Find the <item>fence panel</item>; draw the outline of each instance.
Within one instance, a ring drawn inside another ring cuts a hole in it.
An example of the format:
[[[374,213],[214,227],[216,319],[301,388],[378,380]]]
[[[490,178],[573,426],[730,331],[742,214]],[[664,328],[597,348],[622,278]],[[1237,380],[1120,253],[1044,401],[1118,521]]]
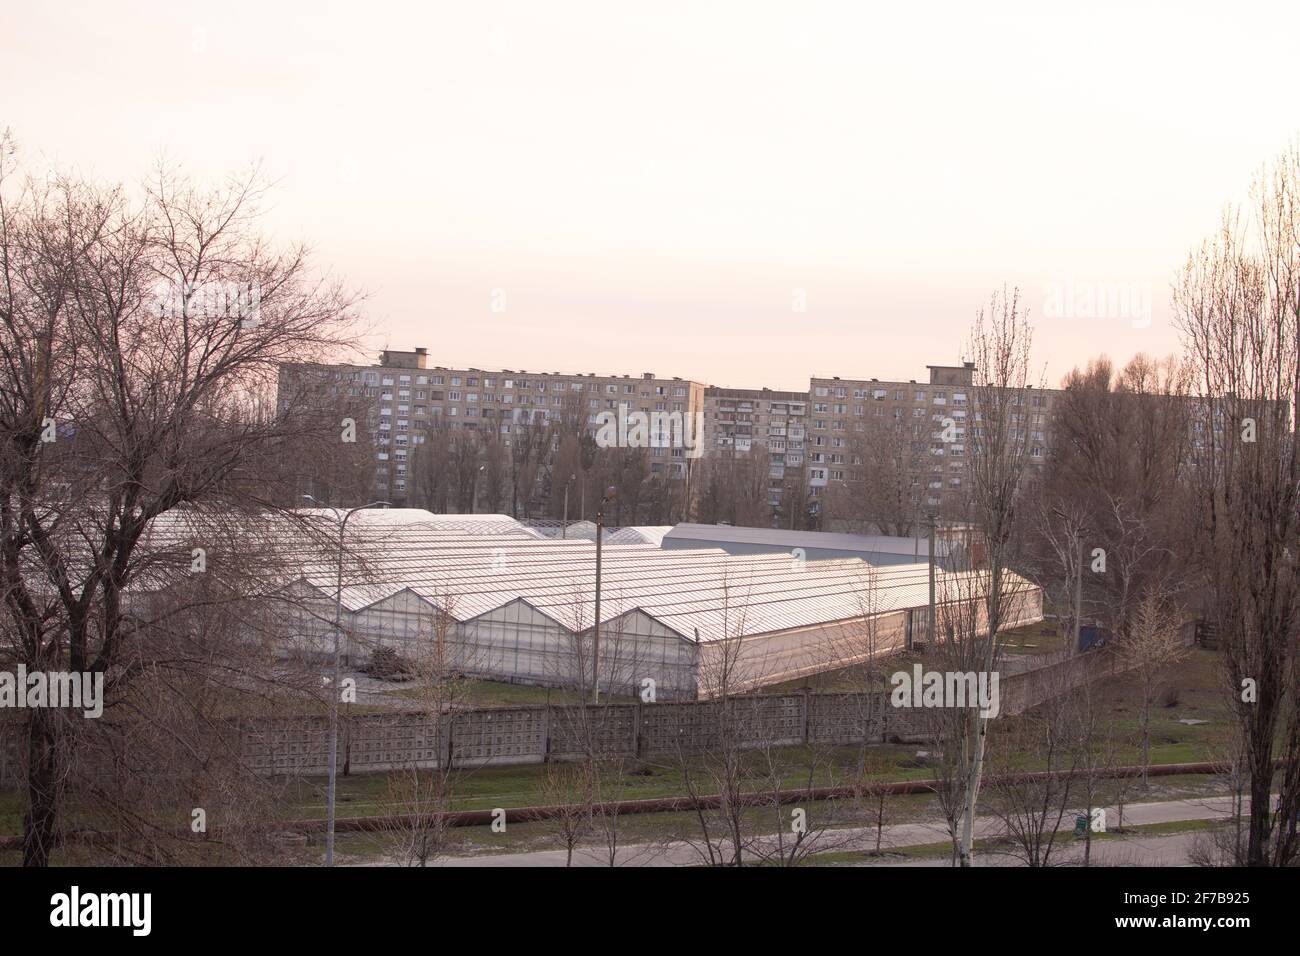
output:
[[[718,746],[721,702],[714,700],[590,706],[522,706],[457,711],[444,721],[444,738],[440,741],[433,721],[418,713],[346,715],[341,725],[340,744],[351,772],[376,771],[409,766],[436,767],[448,748],[453,766],[538,763],[551,759],[573,759],[587,752],[588,740],[604,756],[658,758],[704,753]],[[934,739],[938,727],[935,710],[891,707],[889,693],[799,693],[738,695],[728,701],[741,747],[869,743]],[[243,758],[250,769],[264,775],[324,775],[327,771],[328,722],[324,715],[233,720]],[[1100,651],[1004,677],[1000,683],[1003,716],[1020,713],[1072,687],[1119,671],[1111,655]],[[12,714],[0,714],[0,785],[13,786],[19,778],[23,721]]]

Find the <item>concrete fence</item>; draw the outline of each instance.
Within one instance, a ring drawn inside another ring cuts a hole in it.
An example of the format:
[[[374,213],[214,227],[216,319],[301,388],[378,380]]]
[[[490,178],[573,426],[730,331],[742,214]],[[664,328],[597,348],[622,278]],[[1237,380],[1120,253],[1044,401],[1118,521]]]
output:
[[[730,708],[729,721],[744,747],[931,741],[937,732],[936,710],[892,706],[889,693],[803,693],[757,694],[708,701],[557,706],[522,706],[460,710],[435,720],[417,712],[344,714],[341,726],[341,759],[351,773],[411,767],[510,765],[572,759],[586,752],[586,740],[607,757],[650,759],[704,753],[717,746],[723,706]],[[223,745],[235,748],[251,771],[265,775],[317,775],[326,773],[328,723],[326,717],[294,716],[279,718],[244,718],[227,721]],[[1084,682],[1116,671],[1112,655],[1094,652],[1013,675],[1000,681],[1002,715],[1017,714]],[[21,726],[11,711],[0,723],[0,784],[13,785],[19,775]]]
[[[434,767],[444,760],[457,767],[538,763],[578,758],[591,747],[609,758],[647,759],[703,753],[717,746],[724,705],[730,709],[729,722],[742,747],[830,744],[924,738],[931,734],[929,711],[891,708],[885,694],[793,694],[739,696],[726,701],[493,708],[458,711],[438,722],[415,713],[358,715],[346,718],[341,726],[342,757],[352,772],[378,771],[411,766]],[[323,774],[326,770],[327,721],[324,717],[240,721],[240,749],[254,771],[267,774]]]

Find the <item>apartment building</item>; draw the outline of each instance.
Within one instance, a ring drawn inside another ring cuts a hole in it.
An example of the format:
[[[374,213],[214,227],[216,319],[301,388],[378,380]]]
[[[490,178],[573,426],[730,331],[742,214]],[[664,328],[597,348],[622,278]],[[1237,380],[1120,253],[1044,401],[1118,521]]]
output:
[[[508,446],[513,433],[524,423],[556,423],[567,418],[595,431],[600,413],[679,413],[695,427],[704,414],[704,384],[677,378],[663,378],[648,372],[635,376],[446,367],[430,365],[427,348],[406,351],[384,350],[374,366],[339,365],[335,366],[285,365],[279,372],[282,392],[294,378],[306,375],[329,385],[334,394],[364,399],[367,410],[366,426],[376,445],[376,491],[398,506],[405,503],[410,476],[408,460],[412,448],[425,442],[428,432],[438,427],[497,431]],[[651,473],[682,479],[689,475],[690,456],[683,447],[649,447]]]
[[[896,458],[910,489],[911,502],[920,510],[959,514],[968,494],[971,430],[980,428],[973,387],[974,362],[955,366],[929,365],[927,382],[813,377],[810,381],[807,450],[807,469],[811,512],[820,513],[831,489],[863,479],[864,466],[872,456]],[[1010,417],[1016,440],[1026,443],[1030,468],[1041,468],[1047,459],[1052,390],[1031,389],[1024,408],[1013,408]]]
[[[806,509],[814,524],[834,491],[865,481],[871,463],[898,460],[916,509],[958,515],[968,494],[970,429],[979,427],[973,392],[974,364],[930,365],[926,382],[812,377],[808,392],[718,388],[676,377],[664,378],[649,372],[636,376],[431,366],[425,347],[406,351],[384,350],[375,366],[287,364],[280,369],[280,393],[307,378],[337,398],[354,400],[363,411],[357,422],[371,436],[376,450],[376,494],[396,504],[406,503],[412,453],[434,428],[495,430],[508,446],[513,433],[525,422],[550,423],[564,420],[596,431],[601,413],[677,413],[704,428],[698,439],[706,456],[744,453],[761,444],[769,457],[769,501],[777,507],[793,481],[807,492]],[[1011,411],[1016,440],[1025,442],[1030,467],[1042,467],[1050,446],[1049,422],[1054,390],[1032,389],[1025,408]],[[683,447],[649,447],[651,474],[687,479],[692,458]]]
[[[769,458],[769,501],[774,506],[780,505],[787,482],[804,483],[805,445],[807,431],[808,393],[779,391],[768,389],[734,389],[710,387],[704,391],[705,454],[712,457],[746,453],[759,446],[765,448]]]

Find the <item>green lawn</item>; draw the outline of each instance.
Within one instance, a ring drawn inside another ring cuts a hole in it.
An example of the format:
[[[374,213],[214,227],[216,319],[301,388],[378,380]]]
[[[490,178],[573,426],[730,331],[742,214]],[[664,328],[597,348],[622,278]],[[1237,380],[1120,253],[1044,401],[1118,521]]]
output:
[[[587,698],[584,693],[570,689],[561,689],[513,683],[482,680],[467,680],[456,690],[455,703],[461,706],[481,708],[529,705],[550,705],[559,706],[581,703]],[[418,699],[421,692],[417,686],[394,684],[394,689],[387,692],[388,696]],[[602,695],[602,701],[633,701],[627,697]]]
[[[544,792],[546,768],[541,764],[468,769],[458,774],[453,809],[480,809],[523,807],[551,802]],[[856,771],[861,748],[849,746],[823,750],[795,746],[779,750],[781,786],[792,789],[806,785],[810,765],[816,765],[813,778],[816,785],[848,784]],[[618,788],[617,799],[630,800],[680,796],[686,792],[683,773],[671,760],[628,762]],[[387,773],[341,776],[337,792],[340,816],[378,815],[401,811],[389,802]],[[899,780],[927,779],[933,772],[930,768],[913,766],[917,745],[882,745],[868,748],[873,770],[866,778],[872,780]],[[309,777],[288,781],[289,816],[301,818],[322,818],[325,814],[325,777]],[[762,773],[762,754],[753,752],[744,755],[751,773]]]
[[[1196,648],[1171,668],[1161,682],[1167,690],[1177,692],[1173,701],[1157,699],[1151,711],[1151,758],[1153,763],[1175,763],[1211,760],[1219,757],[1218,745],[1226,736],[1232,722],[1219,669],[1219,656],[1214,652]],[[1130,673],[1098,682],[1099,704],[1102,710],[1115,718],[1117,728],[1136,742],[1140,729],[1141,703],[1141,681],[1135,673]],[[1136,743],[1123,751],[1128,762],[1137,763],[1140,759],[1140,750]],[[1178,722],[1186,719],[1208,722],[1191,726]]]
[[[1060,653],[1067,648],[1067,642],[1062,633],[1058,621],[1043,621],[1005,632],[1001,636],[1001,648],[1007,654],[1043,655]]]

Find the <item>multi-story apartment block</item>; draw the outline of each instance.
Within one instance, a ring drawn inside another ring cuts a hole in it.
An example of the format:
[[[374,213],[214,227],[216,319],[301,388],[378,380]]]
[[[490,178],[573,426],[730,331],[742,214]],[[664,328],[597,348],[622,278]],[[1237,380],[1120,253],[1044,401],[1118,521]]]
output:
[[[761,445],[769,457],[769,501],[774,506],[780,505],[788,482],[804,482],[805,449],[808,403],[808,393],[777,391],[766,389],[731,389],[711,387],[705,390],[704,404],[705,418],[705,454],[711,456],[747,453]]]
[[[406,503],[412,453],[434,428],[494,430],[507,445],[522,424],[564,421],[596,432],[602,413],[676,413],[704,430],[695,436],[706,456],[744,454],[761,445],[768,457],[769,499],[775,509],[790,492],[792,482],[807,495],[806,512],[815,523],[829,497],[856,484],[864,495],[875,491],[862,485],[878,476],[881,461],[896,462],[912,506],[921,511],[960,513],[968,493],[971,431],[980,427],[973,386],[974,364],[928,366],[928,382],[812,377],[808,392],[717,388],[676,377],[582,374],[430,366],[426,349],[383,351],[376,366],[287,364],[280,369],[280,392],[307,378],[337,399],[351,400],[359,407],[376,453],[376,493],[395,504]],[[1025,407],[1011,409],[1014,440],[1024,442],[1030,467],[1043,467],[1050,445],[1050,411],[1055,391],[1031,388]],[[690,476],[691,450],[670,446],[649,448],[651,474],[679,478]]]
[[[329,386],[335,394],[365,399],[367,407],[367,425],[376,447],[376,487],[382,496],[398,505],[405,503],[409,478],[408,456],[412,447],[424,443],[430,430],[437,428],[495,430],[509,446],[513,432],[525,423],[550,423],[568,418],[595,431],[602,412],[680,413],[696,429],[704,413],[704,384],[677,378],[662,378],[648,372],[639,376],[582,374],[429,366],[427,348],[410,351],[385,350],[376,366],[285,365],[280,370],[281,391],[293,378],[308,375]],[[649,447],[651,473],[681,479],[688,476],[691,457],[687,447]]]
[[[928,382],[894,382],[875,379],[811,378],[807,449],[809,495],[814,514],[835,488],[862,481],[864,468],[871,460],[896,460],[912,504],[920,511],[959,513],[967,498],[972,430],[980,428],[973,381],[974,362],[956,366],[930,365]],[[1025,444],[1030,468],[1041,468],[1047,459],[1052,390],[1030,389],[1025,406],[1011,409],[1012,439]]]

